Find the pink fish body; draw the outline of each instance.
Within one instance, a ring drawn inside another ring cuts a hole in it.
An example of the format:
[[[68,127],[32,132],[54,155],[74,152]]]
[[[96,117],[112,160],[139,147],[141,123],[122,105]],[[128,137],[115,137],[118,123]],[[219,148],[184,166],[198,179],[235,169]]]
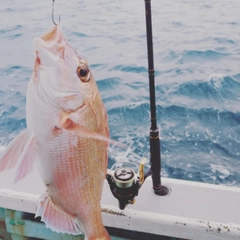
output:
[[[69,46],[58,24],[52,31],[33,41],[34,50],[36,57],[33,75],[28,87],[26,108],[27,122],[27,129],[13,140],[1,156],[0,163],[0,171],[17,166],[17,173],[15,181],[22,179],[33,167],[35,161],[46,188],[46,193],[41,199],[36,215],[41,217],[47,226],[55,231],[77,235],[83,231],[87,240],[97,239],[106,240],[110,238],[102,223],[100,201],[107,168],[107,150],[109,139],[109,135],[106,111],[102,102],[96,83],[87,63],[74,49]]]

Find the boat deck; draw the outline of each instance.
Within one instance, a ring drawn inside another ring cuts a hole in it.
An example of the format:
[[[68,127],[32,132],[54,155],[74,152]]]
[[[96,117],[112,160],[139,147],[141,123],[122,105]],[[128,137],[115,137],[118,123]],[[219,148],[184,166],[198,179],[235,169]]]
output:
[[[118,201],[112,195],[107,182],[105,182],[102,200],[102,212],[104,224],[109,228],[109,231],[118,232],[126,231],[130,237],[121,237],[116,236],[112,239],[141,239],[139,236],[136,238],[136,233],[149,234],[150,238],[141,238],[144,239],[155,239],[154,236],[166,236],[165,239],[177,238],[203,240],[223,240],[240,239],[240,188],[214,185],[164,178],[162,180],[163,184],[168,186],[172,190],[168,196],[161,197],[154,194],[151,188],[151,180],[149,177],[145,182],[136,198],[136,203],[132,205],[128,205],[124,211],[119,210],[118,205]],[[38,172],[35,170],[16,185],[12,185],[14,171],[7,172],[0,175],[0,208],[4,208],[2,215],[7,226],[7,231],[16,236],[21,236],[21,235],[43,239],[81,239],[81,236],[75,237],[68,235],[49,238],[53,233],[50,229],[46,229],[44,224],[30,220],[23,216],[23,213],[35,214],[37,208],[39,196],[45,192],[44,186],[40,179]],[[14,238],[17,239],[28,239],[26,238]]]

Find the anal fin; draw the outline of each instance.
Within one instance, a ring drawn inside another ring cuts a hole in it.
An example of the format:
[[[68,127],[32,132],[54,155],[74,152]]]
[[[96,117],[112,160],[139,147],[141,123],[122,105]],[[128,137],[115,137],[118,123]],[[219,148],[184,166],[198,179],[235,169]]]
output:
[[[36,217],[40,216],[42,221],[46,224],[46,227],[50,228],[50,229],[59,233],[66,233],[76,235],[81,234],[82,232],[80,224],[76,217],[69,214],[64,211],[59,207],[53,203],[49,195],[45,193],[38,207],[35,217]]]

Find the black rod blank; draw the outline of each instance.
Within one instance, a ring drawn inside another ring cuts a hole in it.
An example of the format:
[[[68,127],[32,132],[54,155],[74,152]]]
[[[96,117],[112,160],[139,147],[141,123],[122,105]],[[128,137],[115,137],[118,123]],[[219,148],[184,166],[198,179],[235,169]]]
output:
[[[153,188],[159,188],[161,185],[161,180],[160,176],[161,166],[160,147],[159,132],[157,126],[156,111],[155,90],[154,67],[153,47],[152,34],[152,28],[151,5],[151,0],[145,0],[146,26],[147,41],[148,63],[149,84],[150,98],[150,109],[151,115],[150,138],[150,158],[151,168],[153,183]]]
[[[153,47],[152,34],[152,28],[151,5],[151,0],[145,0],[146,27],[147,42],[148,62],[149,85],[150,97],[150,110],[151,114],[150,137],[150,156],[151,170],[153,185],[154,192],[159,195],[164,195],[168,194],[169,190],[165,187],[161,185],[161,163],[160,146],[159,131],[157,127],[156,109],[155,90],[154,67]]]

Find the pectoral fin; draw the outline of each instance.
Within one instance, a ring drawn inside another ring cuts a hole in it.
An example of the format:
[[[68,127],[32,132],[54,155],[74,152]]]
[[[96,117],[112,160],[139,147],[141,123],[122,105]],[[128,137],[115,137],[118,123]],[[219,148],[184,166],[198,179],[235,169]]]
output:
[[[35,137],[31,136],[26,143],[26,144],[22,152],[18,162],[16,173],[15,177],[14,182],[15,183],[24,178],[27,174],[31,172],[33,168],[35,156],[36,156],[35,145],[34,138]]]
[[[34,139],[32,135],[31,137],[26,129],[25,131],[24,131],[20,134],[10,143],[2,154],[0,158],[0,171],[8,170],[9,169],[14,168],[17,164],[17,170],[14,182],[16,182],[23,178],[25,176],[32,170],[33,166],[33,160],[35,156],[34,141]]]
[[[76,123],[67,116],[63,116],[60,121],[60,124],[63,129],[64,127],[64,129],[72,132],[80,137],[85,137],[92,138],[100,140],[113,144],[117,145],[121,147],[126,147],[125,145],[119,142],[115,141],[100,134],[94,132]]]
[[[22,152],[24,148],[25,142],[26,130],[24,131],[12,140],[12,141],[7,147],[1,155],[0,158],[0,171],[2,171],[14,168],[17,164],[19,157]]]

